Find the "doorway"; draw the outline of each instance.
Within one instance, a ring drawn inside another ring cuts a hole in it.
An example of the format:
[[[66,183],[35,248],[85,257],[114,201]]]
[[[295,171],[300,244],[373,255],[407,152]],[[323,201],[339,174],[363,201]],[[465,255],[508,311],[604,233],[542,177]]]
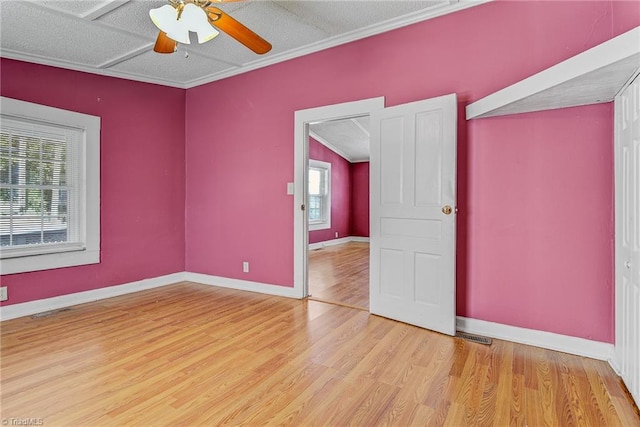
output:
[[[310,123],[308,144],[309,164],[307,185],[308,197],[308,207],[307,211],[309,235],[308,266],[309,298],[321,301],[365,310],[369,309],[369,199],[370,119],[368,115],[314,123]]]
[[[456,130],[457,106],[455,93],[438,97],[384,108],[384,97],[295,111],[294,164],[294,291],[301,299],[309,296],[308,216],[309,132],[310,125],[327,121],[369,115],[371,124],[370,175],[370,248],[369,309],[371,313],[452,335],[455,331],[455,248]]]
[[[315,124],[337,121],[370,115],[374,111],[384,109],[384,98],[380,97],[346,103],[295,111],[295,157],[294,166],[295,170],[294,201],[296,212],[294,219],[294,288],[297,294],[302,298],[308,297],[310,293],[309,284],[310,273],[315,276],[326,274],[326,266],[333,263],[339,264],[340,255],[338,245],[325,244],[311,247],[320,250],[314,253],[312,262],[317,262],[318,268],[314,272],[310,272],[309,239],[309,223],[308,219],[309,199],[308,177],[309,163],[309,139],[311,126]],[[351,236],[339,236],[336,240],[333,228],[328,228],[329,233],[333,233],[333,240],[345,244],[351,243],[346,238]],[[340,280],[337,276],[354,272],[341,272],[336,270],[334,280]],[[355,257],[354,253],[362,253],[361,247],[360,250],[354,250],[350,256]],[[318,288],[316,294],[324,292],[325,296],[331,295]],[[368,264],[366,281],[368,287]],[[362,265],[355,268],[362,269]],[[359,280],[363,280],[361,274]]]

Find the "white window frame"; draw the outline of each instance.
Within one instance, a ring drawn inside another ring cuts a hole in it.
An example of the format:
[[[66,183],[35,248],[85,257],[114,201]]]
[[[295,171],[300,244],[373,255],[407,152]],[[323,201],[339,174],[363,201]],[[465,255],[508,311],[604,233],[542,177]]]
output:
[[[326,188],[326,193],[323,199],[323,211],[321,220],[309,221],[309,231],[322,230],[331,228],[331,163],[317,160],[309,159],[309,168],[323,169],[327,171]],[[307,184],[308,182],[308,173],[307,175]],[[306,203],[309,203],[308,199]]]
[[[100,117],[60,109],[4,97],[0,97],[0,114],[14,119],[35,121],[79,130],[81,135],[78,141],[77,162],[79,166],[78,181],[79,212],[78,227],[80,245],[43,245],[39,249],[37,244],[32,248],[0,248],[0,274],[11,274],[99,263],[100,257]]]

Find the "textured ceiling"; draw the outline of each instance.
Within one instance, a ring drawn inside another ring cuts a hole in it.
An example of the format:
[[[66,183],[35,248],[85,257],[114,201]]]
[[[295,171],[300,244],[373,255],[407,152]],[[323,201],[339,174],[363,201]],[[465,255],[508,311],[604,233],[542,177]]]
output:
[[[370,154],[369,141],[369,116],[360,117],[310,124],[309,131],[309,135],[347,160],[352,163],[358,162],[369,161]]]
[[[265,55],[257,55],[224,33],[209,42],[199,45],[192,35],[192,44],[179,46],[179,51],[169,55],[156,54],[152,50],[158,31],[149,18],[148,11],[168,3],[163,0],[48,1],[0,0],[0,56],[8,58],[177,87],[188,88],[268,65],[469,7],[486,1],[443,0],[427,1],[382,0],[372,1],[343,0],[325,1],[306,0],[294,1],[270,1],[252,0],[224,3],[217,6],[270,42],[274,48]]]

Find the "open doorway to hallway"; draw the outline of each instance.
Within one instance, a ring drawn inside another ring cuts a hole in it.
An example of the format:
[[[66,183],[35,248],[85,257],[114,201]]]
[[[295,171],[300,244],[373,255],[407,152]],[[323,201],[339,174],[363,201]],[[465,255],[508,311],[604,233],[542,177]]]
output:
[[[358,116],[314,123],[309,126],[308,153],[307,209],[308,229],[308,277],[309,295],[313,299],[369,310],[369,116]]]

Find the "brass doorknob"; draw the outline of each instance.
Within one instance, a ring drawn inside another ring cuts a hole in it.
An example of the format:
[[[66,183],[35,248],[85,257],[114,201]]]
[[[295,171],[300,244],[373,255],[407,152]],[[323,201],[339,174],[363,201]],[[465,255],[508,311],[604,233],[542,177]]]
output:
[[[451,214],[453,210],[451,206],[447,205],[446,205],[442,208],[442,212],[447,215],[449,215]]]

